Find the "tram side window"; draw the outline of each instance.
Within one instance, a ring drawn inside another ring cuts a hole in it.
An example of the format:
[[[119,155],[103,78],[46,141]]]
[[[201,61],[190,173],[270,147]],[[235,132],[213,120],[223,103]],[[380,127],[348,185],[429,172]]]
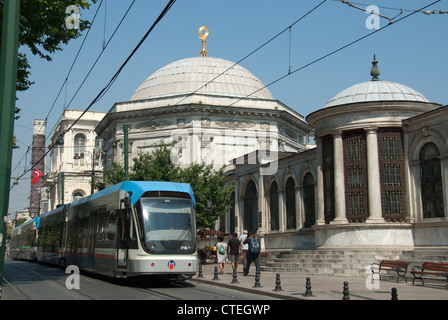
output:
[[[98,225],[97,241],[109,242],[113,242],[115,238],[116,228],[116,212],[114,211],[107,211],[109,212],[104,212],[100,213],[100,214]]]
[[[128,240],[135,241],[136,239],[135,234],[135,230],[133,226],[132,221],[127,215],[127,211],[126,209],[122,209],[120,213],[121,217],[120,222],[121,222],[120,229],[121,231],[120,236],[120,240],[123,241],[130,241]]]
[[[138,200],[138,201],[134,206],[134,211],[136,212],[137,216],[137,220],[138,232],[141,236],[144,241],[144,236],[141,235],[144,235],[143,226],[144,225],[142,212],[140,200]]]
[[[128,248],[133,249],[138,248],[135,229],[133,222],[132,215],[128,215],[128,213],[126,209],[121,209],[119,212],[120,218],[119,220],[120,224],[119,228],[120,232],[119,236],[121,241],[125,242],[129,242],[130,247]]]

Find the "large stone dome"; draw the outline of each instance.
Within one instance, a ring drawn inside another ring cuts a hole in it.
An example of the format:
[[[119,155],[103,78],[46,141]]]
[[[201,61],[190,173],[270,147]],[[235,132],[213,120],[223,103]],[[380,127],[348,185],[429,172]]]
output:
[[[399,83],[389,81],[373,80],[371,81],[365,82],[354,85],[344,90],[338,94],[327,103],[325,107],[355,103],[378,101],[402,101],[425,102],[430,102],[427,98],[415,90],[409,87]]]
[[[176,61],[165,66],[154,73],[146,80],[142,84],[135,92],[130,100],[132,101],[166,97],[196,93],[202,95],[243,98],[249,96],[248,99],[274,100],[273,96],[261,81],[248,70],[230,61],[219,58],[209,57],[194,57]]]

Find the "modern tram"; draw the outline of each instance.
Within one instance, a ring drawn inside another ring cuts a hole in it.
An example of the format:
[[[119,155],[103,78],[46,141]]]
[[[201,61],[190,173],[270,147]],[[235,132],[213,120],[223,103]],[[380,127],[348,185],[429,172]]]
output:
[[[195,212],[196,202],[191,186],[186,183],[125,181],[69,204],[60,206],[56,209],[17,227],[11,232],[10,255],[13,259],[32,260],[64,267],[75,264],[82,270],[118,278],[142,275],[160,275],[172,281],[181,281],[196,274],[198,267]]]

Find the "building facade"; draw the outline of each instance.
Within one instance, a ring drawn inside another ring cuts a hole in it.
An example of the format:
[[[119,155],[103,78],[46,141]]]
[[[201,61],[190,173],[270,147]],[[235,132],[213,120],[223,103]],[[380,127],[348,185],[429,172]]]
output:
[[[102,151],[102,141],[96,134],[94,129],[105,115],[105,112],[88,111],[79,119],[83,111],[81,110],[65,110],[62,119],[58,124],[50,141],[50,145],[54,146],[50,153],[50,172],[45,176],[46,180],[44,189],[47,194],[48,204],[43,212],[49,211],[55,209],[58,204],[66,204],[90,194],[96,190],[92,185],[92,180],[103,182],[104,153]],[[58,141],[61,137],[63,141]]]

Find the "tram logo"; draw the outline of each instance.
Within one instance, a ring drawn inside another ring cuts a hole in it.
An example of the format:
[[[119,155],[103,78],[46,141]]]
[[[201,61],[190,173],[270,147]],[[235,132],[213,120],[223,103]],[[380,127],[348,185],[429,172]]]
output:
[[[172,260],[168,262],[168,267],[171,271],[172,270],[174,269],[176,265],[175,261]]]

